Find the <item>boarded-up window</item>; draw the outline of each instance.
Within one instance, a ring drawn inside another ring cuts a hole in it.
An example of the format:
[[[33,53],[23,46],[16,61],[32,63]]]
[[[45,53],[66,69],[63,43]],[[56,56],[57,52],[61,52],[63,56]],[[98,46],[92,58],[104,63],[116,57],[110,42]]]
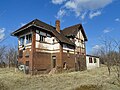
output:
[[[28,58],[30,54],[28,53],[30,52],[26,52],[25,57],[27,57]]]
[[[26,66],[29,66],[29,61],[26,61]]]
[[[92,57],[89,57],[89,63],[94,63],[92,61]]]
[[[19,58],[22,58],[23,56],[23,50],[20,50],[19,53]]]

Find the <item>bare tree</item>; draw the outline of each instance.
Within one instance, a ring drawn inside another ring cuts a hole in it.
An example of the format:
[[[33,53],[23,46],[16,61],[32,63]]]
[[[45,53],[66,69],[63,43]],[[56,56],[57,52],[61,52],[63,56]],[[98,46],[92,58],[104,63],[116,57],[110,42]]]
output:
[[[113,61],[114,59],[114,65],[113,69],[115,70],[115,74],[116,73],[118,78],[120,78],[120,45],[118,45],[117,49],[118,47],[118,50],[115,54],[114,52],[113,59],[114,57]],[[119,82],[120,82],[120,81],[119,80]]]
[[[17,62],[17,52],[16,48],[10,47],[7,51],[5,55],[6,59],[7,59],[9,68],[11,67],[9,66],[15,66]]]
[[[5,46],[1,46],[0,49],[0,63],[2,67],[2,63],[4,60],[5,51],[6,47]]]
[[[100,49],[99,51],[98,49],[100,57],[100,60],[101,58],[104,63],[105,65],[106,63],[108,70],[110,76],[111,73],[111,66],[113,66],[115,64],[116,56],[117,55],[116,52],[118,50],[117,46],[118,48],[118,42],[115,40],[109,37],[110,38],[105,38],[107,37],[103,38],[102,38],[101,42],[102,40],[102,45]]]

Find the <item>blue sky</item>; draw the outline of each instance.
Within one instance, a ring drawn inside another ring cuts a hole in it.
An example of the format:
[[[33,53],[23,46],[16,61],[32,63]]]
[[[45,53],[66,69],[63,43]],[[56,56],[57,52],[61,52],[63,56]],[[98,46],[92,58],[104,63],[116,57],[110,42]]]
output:
[[[14,31],[23,25],[37,18],[38,19],[49,24],[51,23],[54,27],[55,23],[56,18],[61,20],[61,29],[65,28],[66,27],[80,23],[82,23],[85,31],[87,35],[88,39],[87,45],[87,53],[91,53],[92,51],[93,50],[100,47],[101,43],[100,42],[100,38],[103,36],[109,36],[116,39],[116,40],[120,40],[120,34],[119,36],[120,30],[120,0],[1,0],[0,3],[0,40],[2,40],[5,38],[6,38],[4,41],[0,42],[1,45],[5,45],[16,46],[17,44],[17,38],[10,36],[10,33]]]

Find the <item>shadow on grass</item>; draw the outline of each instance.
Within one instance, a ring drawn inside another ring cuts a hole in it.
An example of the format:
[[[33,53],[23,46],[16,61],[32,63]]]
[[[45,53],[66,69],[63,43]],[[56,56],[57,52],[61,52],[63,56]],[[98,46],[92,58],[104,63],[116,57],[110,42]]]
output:
[[[102,90],[102,86],[92,85],[82,85],[78,87],[73,90]]]

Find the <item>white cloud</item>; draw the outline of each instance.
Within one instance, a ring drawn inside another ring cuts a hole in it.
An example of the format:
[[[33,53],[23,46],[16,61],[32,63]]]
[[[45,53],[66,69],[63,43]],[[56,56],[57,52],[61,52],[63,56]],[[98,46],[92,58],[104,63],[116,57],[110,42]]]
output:
[[[5,36],[5,28],[0,28],[0,40],[3,40]]]
[[[60,9],[59,12],[58,12],[56,17],[57,19],[61,19],[66,13],[67,12],[63,9]]]
[[[95,44],[92,48],[92,52],[90,52],[94,55],[99,55],[99,51],[101,50],[103,46],[101,45],[96,44],[96,46]]]
[[[52,0],[52,3],[55,4],[61,4],[67,0]]]
[[[112,31],[112,29],[108,28],[107,28],[103,30],[103,33],[108,33]]]
[[[87,13],[88,12],[84,12],[81,16],[82,21],[84,18],[85,20],[85,17]]]
[[[25,25],[27,23],[20,23],[20,25],[21,27]]]
[[[98,11],[94,12],[90,12],[89,14],[89,18],[92,19],[94,17],[101,15],[101,11]]]
[[[115,19],[116,22],[120,22],[120,19],[118,18]]]
[[[92,19],[94,16],[97,16],[101,14],[100,10],[103,9],[106,6],[113,2],[113,0],[67,0],[64,5],[61,6],[63,10],[63,9],[66,10],[67,12],[74,12],[77,17],[81,17],[81,19],[84,19],[87,16],[87,14],[89,15],[89,14],[91,15]],[[90,12],[94,11],[95,12],[90,14]],[[56,2],[57,0],[55,0]],[[85,12],[86,14],[84,14]],[[86,12],[87,11],[87,13]],[[92,14],[94,14],[92,15]],[[59,1],[59,0],[58,1]],[[63,0],[62,0],[63,1]]]
[[[102,46],[100,45],[96,45],[92,47],[93,50],[97,50],[101,49]]]

